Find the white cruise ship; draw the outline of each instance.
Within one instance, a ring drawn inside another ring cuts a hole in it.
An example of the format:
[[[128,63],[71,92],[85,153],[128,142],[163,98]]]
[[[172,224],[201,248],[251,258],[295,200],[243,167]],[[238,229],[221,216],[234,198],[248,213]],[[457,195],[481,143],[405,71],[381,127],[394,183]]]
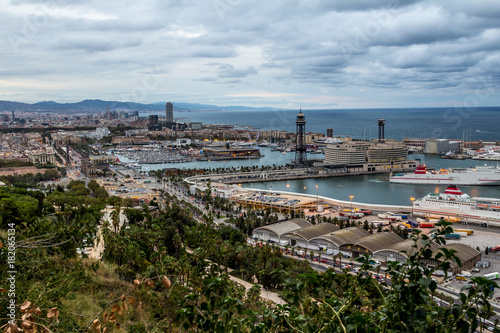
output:
[[[473,168],[459,168],[441,169],[438,171],[428,171],[425,165],[419,165],[414,173],[394,174],[390,176],[390,182],[395,183],[418,184],[436,184],[471,185],[500,185],[500,168],[491,166],[477,166]]]
[[[468,195],[463,193],[455,185],[449,185],[444,193],[431,193],[420,199],[415,200],[413,204],[413,211],[422,213],[439,215],[444,217],[449,216],[456,216],[463,221],[474,221],[487,223],[493,225],[500,226],[500,199],[494,198],[486,198],[476,197],[472,198]]]

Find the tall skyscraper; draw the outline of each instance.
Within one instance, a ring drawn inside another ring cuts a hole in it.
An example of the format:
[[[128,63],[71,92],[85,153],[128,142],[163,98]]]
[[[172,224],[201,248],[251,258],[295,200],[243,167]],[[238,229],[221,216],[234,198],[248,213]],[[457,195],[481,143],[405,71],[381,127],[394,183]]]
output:
[[[172,123],[174,122],[173,115],[173,104],[171,102],[167,102],[166,105],[166,122],[168,123]]]

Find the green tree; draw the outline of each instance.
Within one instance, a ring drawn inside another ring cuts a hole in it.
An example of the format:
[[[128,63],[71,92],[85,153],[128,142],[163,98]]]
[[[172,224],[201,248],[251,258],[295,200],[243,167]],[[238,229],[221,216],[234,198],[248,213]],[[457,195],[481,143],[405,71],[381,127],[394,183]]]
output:
[[[133,199],[129,197],[123,199],[122,204],[125,207],[133,207],[134,205]]]
[[[91,189],[94,193],[100,186],[97,182],[96,180],[90,180],[88,184],[87,183],[87,187]]]
[[[116,205],[112,211],[111,210],[110,216],[115,233],[117,233],[119,229],[120,223],[120,215],[121,207],[120,205]]]
[[[142,211],[143,210],[131,208],[125,208],[124,211],[125,217],[126,215],[128,222],[129,220],[129,224],[137,224],[143,221],[144,219],[144,215]]]
[[[113,206],[122,205],[122,198],[118,196],[110,196],[107,200],[107,204]]]
[[[108,198],[109,196],[108,192],[102,187],[98,187],[94,192],[96,197],[101,200],[104,200]]]

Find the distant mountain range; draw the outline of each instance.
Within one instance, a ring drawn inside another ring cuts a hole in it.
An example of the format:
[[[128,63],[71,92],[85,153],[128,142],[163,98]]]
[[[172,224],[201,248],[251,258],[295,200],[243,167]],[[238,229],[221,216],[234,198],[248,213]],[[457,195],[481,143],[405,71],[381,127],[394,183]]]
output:
[[[58,112],[79,113],[86,112],[91,113],[106,112],[108,105],[110,111],[116,110],[129,111],[136,111],[148,112],[165,111],[165,106],[166,102],[161,102],[150,104],[145,104],[129,102],[95,100],[85,100],[75,103],[59,103],[51,101],[40,102],[32,104],[7,101],[0,101],[0,112],[5,111],[29,111],[52,112]],[[259,110],[275,110],[275,108],[256,108],[241,106],[227,106],[223,107],[219,106],[193,103],[180,103],[172,102],[175,111],[180,112],[219,111]]]

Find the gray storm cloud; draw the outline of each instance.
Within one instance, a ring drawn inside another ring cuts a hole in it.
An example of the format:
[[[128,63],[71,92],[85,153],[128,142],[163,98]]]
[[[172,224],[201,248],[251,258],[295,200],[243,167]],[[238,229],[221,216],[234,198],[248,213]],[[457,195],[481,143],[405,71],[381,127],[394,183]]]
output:
[[[75,1],[49,0],[45,2],[14,0],[1,0],[0,26],[4,43],[0,43],[0,99],[34,102],[39,100],[72,101],[89,98],[115,99],[136,88],[152,68],[162,68],[156,73],[162,84],[146,92],[145,101],[156,102],[160,98],[179,101],[207,103],[213,98],[223,105],[238,103],[250,106],[301,105],[307,108],[307,103],[319,107],[349,107],[366,106],[376,98],[377,106],[396,107],[410,107],[435,103],[437,107],[456,103],[480,89],[488,89],[489,95],[481,100],[482,105],[498,105],[500,101],[498,92],[500,60],[500,1],[407,1],[385,0],[329,1],[239,1],[235,0],[193,1]],[[269,92],[278,97],[269,99]]]

